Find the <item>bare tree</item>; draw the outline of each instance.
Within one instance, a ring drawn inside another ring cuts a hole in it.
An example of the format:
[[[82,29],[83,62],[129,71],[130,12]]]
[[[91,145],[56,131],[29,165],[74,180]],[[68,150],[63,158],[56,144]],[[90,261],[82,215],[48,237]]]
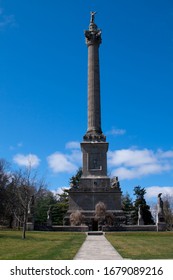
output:
[[[21,170],[18,172],[14,173],[13,178],[13,183],[15,184],[16,188],[16,192],[19,202],[19,206],[20,210],[22,213],[22,219],[23,227],[22,238],[25,239],[26,237],[26,227],[28,219],[28,216],[32,214],[32,210],[34,201],[34,196],[36,195],[37,187],[37,181],[36,174],[33,174],[31,168],[26,168],[25,170]]]
[[[106,211],[106,205],[102,202],[98,202],[95,207],[95,216],[97,219],[101,221],[105,219]]]
[[[8,198],[7,193],[7,189],[10,182],[10,175],[9,168],[9,164],[6,160],[2,159],[0,159],[0,221],[3,225],[6,219],[5,215],[6,211],[6,207]]]
[[[81,225],[83,220],[83,216],[81,212],[79,210],[75,210],[77,211],[72,212],[70,216],[70,223],[72,226],[76,226]]]
[[[164,218],[167,226],[167,230],[173,230],[173,196],[169,195],[164,195],[163,198],[163,206]]]

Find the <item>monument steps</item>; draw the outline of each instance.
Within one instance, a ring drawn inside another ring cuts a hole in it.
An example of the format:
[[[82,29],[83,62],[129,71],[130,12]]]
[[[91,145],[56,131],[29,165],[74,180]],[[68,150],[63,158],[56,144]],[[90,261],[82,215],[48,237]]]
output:
[[[103,231],[90,231],[89,230],[88,235],[103,235]]]

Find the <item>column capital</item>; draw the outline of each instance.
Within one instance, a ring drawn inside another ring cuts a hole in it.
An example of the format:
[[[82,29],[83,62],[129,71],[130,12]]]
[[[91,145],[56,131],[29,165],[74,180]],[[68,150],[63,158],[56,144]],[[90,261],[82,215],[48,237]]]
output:
[[[85,33],[86,43],[88,46],[91,45],[95,44],[99,45],[101,42],[102,41],[101,36],[101,30],[99,29],[98,28],[94,21],[96,12],[91,12],[91,17],[89,26],[89,30],[85,30],[84,33]]]
[[[94,131],[87,131],[87,132],[83,137],[84,142],[106,142],[106,136],[101,132],[103,131],[98,132]]]

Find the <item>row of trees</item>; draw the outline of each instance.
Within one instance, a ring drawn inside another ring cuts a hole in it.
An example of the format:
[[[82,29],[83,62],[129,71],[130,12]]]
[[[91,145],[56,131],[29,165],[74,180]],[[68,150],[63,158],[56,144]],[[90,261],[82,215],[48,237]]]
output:
[[[145,199],[146,189],[139,186],[134,187],[134,196],[137,198],[133,201],[129,194],[127,193],[123,196],[122,203],[122,209],[125,211],[127,219],[127,223],[136,224],[137,224],[139,211],[139,206],[140,208],[142,213],[142,217],[145,225],[155,223],[157,214],[157,204],[152,204],[151,207],[147,204]],[[173,228],[173,197],[168,195],[167,195],[163,197],[163,207],[164,217],[167,229],[168,230],[172,230]]]
[[[47,219],[47,212],[51,207],[52,213],[52,220],[57,224],[62,224],[63,218],[67,210],[68,206],[68,200],[66,191],[63,194],[55,195],[49,190],[48,190],[44,181],[39,179],[36,172],[35,174],[30,167],[23,170],[12,172],[9,165],[6,161],[1,159],[0,162],[0,225],[3,226],[19,228],[23,227],[23,238],[25,238],[26,227],[27,221],[33,222],[33,216],[34,218],[34,224],[37,226],[45,226]]]
[[[1,159],[0,162],[0,226],[4,225],[11,228],[14,227],[18,228],[23,227],[23,238],[25,238],[26,222],[34,217],[34,223],[37,229],[38,228],[46,226],[48,209],[51,213],[51,219],[53,224],[62,225],[64,216],[68,208],[68,194],[65,190],[60,194],[55,194],[46,188],[46,183],[38,178],[37,173],[34,173],[30,167],[23,170],[12,172],[9,165],[6,161]],[[127,219],[127,223],[132,224],[137,224],[139,205],[142,212],[142,216],[145,224],[153,224],[154,220],[150,210],[150,206],[146,204],[145,196],[146,192],[145,188],[138,186],[134,188],[135,201],[133,200],[127,192],[123,197],[122,202],[122,209],[125,211]],[[173,221],[173,199],[169,197],[164,199],[164,210],[166,223],[168,229],[172,229]],[[71,177],[69,182],[71,187],[75,186],[78,187],[81,175],[82,175],[82,169],[80,168],[75,175]]]
[[[123,196],[122,203],[122,209],[125,211],[127,219],[127,223],[136,224],[137,224],[138,220],[139,212],[139,206],[140,208],[144,224],[147,225],[149,225],[154,224],[154,220],[150,210],[150,206],[146,203],[145,196],[146,192],[145,188],[139,187],[141,186],[137,186],[135,187],[134,188],[134,196],[137,198],[133,201],[132,199],[128,193],[125,193],[127,194]]]

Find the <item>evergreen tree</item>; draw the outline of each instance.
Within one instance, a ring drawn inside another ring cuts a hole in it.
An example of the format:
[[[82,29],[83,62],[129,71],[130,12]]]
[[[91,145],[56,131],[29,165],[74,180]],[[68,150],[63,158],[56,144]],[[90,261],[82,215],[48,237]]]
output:
[[[69,205],[68,193],[66,189],[64,189],[63,192],[64,193],[58,194],[57,203],[53,206],[52,211],[52,218],[53,224],[59,225],[63,225],[63,220],[66,213],[68,209]]]
[[[151,213],[150,210],[150,206],[148,205],[147,204],[145,199],[144,196],[146,193],[146,189],[139,186],[135,186],[137,187],[134,187],[134,195],[136,196],[136,200],[134,201],[134,205],[133,222],[135,224],[137,224],[138,218],[138,212],[139,206],[141,207],[142,217],[145,225],[154,224],[153,218]]]
[[[35,223],[37,225],[41,225],[47,222],[47,213],[48,209],[53,207],[57,203],[57,199],[55,195],[51,191],[46,189],[45,187],[40,187],[36,195],[35,202],[35,209],[34,213]]]
[[[122,210],[126,212],[128,212],[133,211],[134,207],[133,208],[133,203],[132,199],[127,191],[126,194],[122,196]]]
[[[124,211],[126,218],[126,224],[128,224],[128,225],[133,223],[132,218],[132,216],[134,208],[132,198],[130,196],[128,192],[126,192],[126,194],[122,196],[122,210]]]
[[[70,178],[70,187],[79,187],[80,177],[81,179],[82,173],[82,168],[80,168],[78,169],[76,174]]]

